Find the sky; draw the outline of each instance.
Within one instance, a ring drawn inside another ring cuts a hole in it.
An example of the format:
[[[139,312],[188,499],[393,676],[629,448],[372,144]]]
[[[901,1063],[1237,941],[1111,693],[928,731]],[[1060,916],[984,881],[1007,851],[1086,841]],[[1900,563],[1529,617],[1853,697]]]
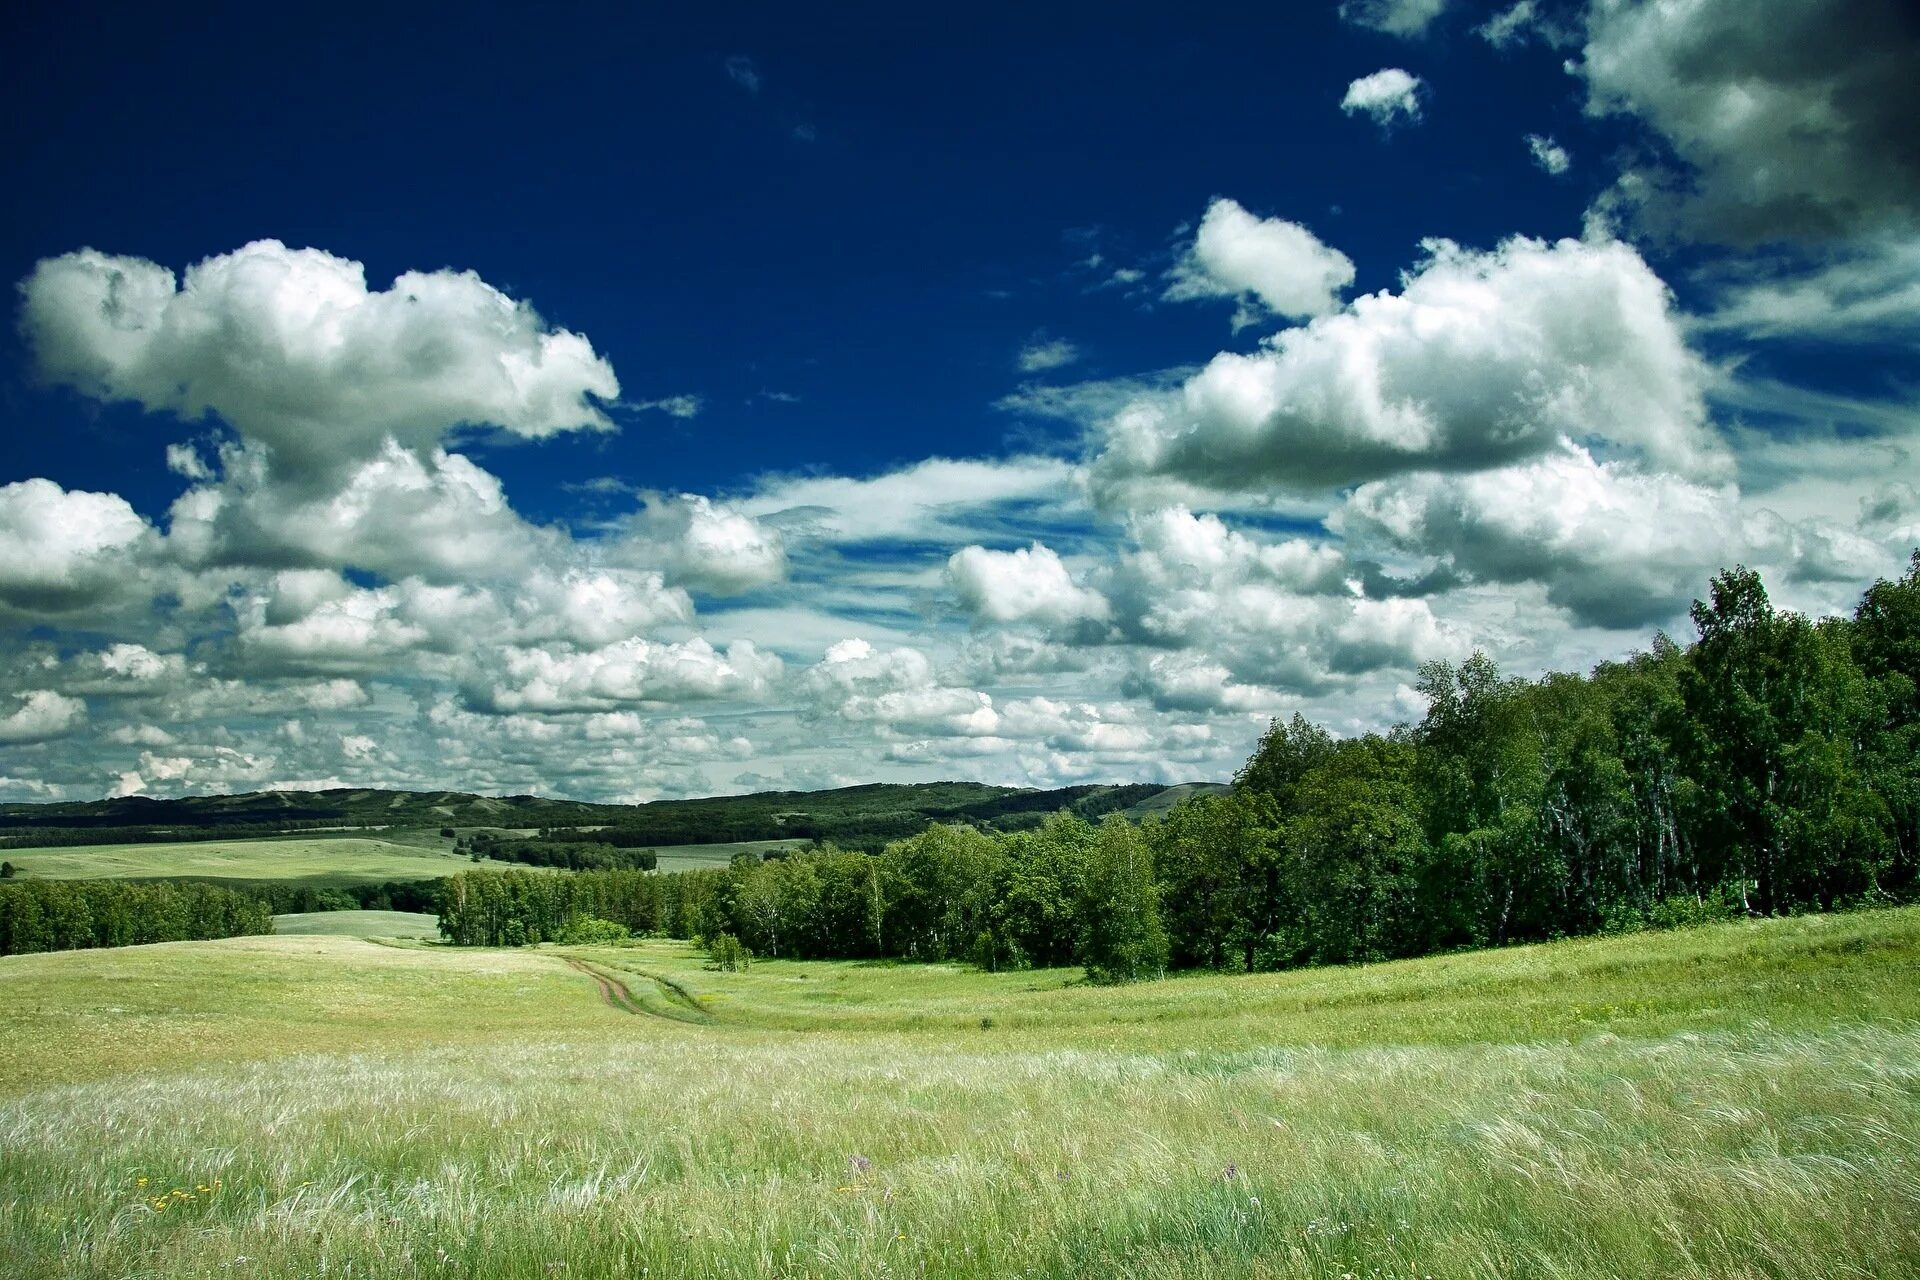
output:
[[[1300,713],[1345,735],[1419,719],[1419,668],[1485,651],[1512,675],[1583,669],[1691,630],[1687,610],[1721,568],[1752,565],[1784,608],[1846,613],[1875,578],[1898,576],[1920,539],[1920,19],[1900,0],[1346,0],[1273,6],[978,6],[930,14],[877,6],[707,6],[46,8],[18,19],[0,57],[0,267],[15,284],[0,357],[0,801],[379,785],[618,801],[955,777],[1027,786],[1230,778],[1272,718]]]

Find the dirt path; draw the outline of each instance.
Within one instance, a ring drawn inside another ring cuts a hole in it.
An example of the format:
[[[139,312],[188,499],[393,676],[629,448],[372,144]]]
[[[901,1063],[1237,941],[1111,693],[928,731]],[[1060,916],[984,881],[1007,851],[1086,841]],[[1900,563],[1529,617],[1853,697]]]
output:
[[[641,1014],[645,1011],[623,982],[604,974],[581,961],[568,957],[562,957],[567,965],[591,977],[597,986],[601,1000],[612,1008],[632,1014]]]

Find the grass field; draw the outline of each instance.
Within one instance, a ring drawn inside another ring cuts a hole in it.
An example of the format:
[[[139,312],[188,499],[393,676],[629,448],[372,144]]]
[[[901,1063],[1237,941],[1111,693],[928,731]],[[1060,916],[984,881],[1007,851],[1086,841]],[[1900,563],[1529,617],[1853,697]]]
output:
[[[438,918],[430,914],[369,910],[342,910],[319,912],[282,914],[274,916],[274,932],[281,935],[380,938],[438,938]]]
[[[1520,1277],[1888,1277],[1920,1274],[1920,910],[1788,920],[1266,977],[1187,977],[1121,989],[1087,988],[1066,971],[990,975],[947,966],[765,962],[740,975],[709,972],[686,946],[472,952],[324,937],[276,937],[0,959],[0,1255],[22,1276],[775,1276]]]
[[[770,850],[808,846],[811,840],[781,840],[731,842],[657,847],[658,870],[673,871],[728,866],[735,854],[741,852],[754,852],[763,854]]]
[[[449,841],[445,852],[389,840],[344,835],[231,841],[95,845],[7,851],[6,856],[23,876],[58,879],[183,877],[246,880],[310,879],[316,886],[423,879],[452,875],[472,866],[467,858],[452,853]]]

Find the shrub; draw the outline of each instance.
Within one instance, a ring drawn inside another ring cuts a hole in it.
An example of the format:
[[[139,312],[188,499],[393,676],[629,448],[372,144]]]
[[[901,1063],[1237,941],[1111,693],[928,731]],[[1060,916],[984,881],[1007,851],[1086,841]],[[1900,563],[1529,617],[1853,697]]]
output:
[[[724,972],[743,971],[750,967],[752,953],[732,933],[722,932],[706,944],[714,968]]]
[[[631,931],[625,926],[616,922],[596,917],[581,916],[568,921],[556,938],[557,942],[572,945],[604,945],[626,940],[632,936]]]

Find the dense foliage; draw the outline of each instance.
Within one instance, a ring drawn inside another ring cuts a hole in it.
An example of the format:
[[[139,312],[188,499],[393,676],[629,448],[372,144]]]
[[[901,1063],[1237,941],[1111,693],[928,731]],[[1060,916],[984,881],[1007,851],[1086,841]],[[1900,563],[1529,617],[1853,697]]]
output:
[[[294,880],[224,880],[223,884],[266,902],[273,914],[300,913],[340,910],[365,910],[431,913],[437,910],[441,879],[430,879],[344,884],[315,884]]]
[[[1115,815],[1096,825],[1063,810],[1029,831],[994,832],[936,823],[872,856],[830,848],[669,876],[617,870],[568,876],[476,871],[447,882],[441,928],[453,942],[508,945],[557,938],[580,915],[609,919],[638,932],[708,940],[730,934],[757,956],[966,959],[992,969],[1082,963],[1096,980],[1128,980],[1175,967],[1251,970],[1361,961],[1748,914],[1785,914],[1914,896],[1920,779],[1920,551],[1907,576],[1869,589],[1853,619],[1812,620],[1772,608],[1758,575],[1740,568],[1719,575],[1692,614],[1700,638],[1688,651],[1659,636],[1648,651],[1580,675],[1505,680],[1485,656],[1423,668],[1419,688],[1429,704],[1421,723],[1340,741],[1299,717],[1275,722],[1227,794],[1197,797],[1138,827]]]
[[[272,908],[259,898],[227,888],[191,883],[144,883],[110,880],[72,881],[15,879],[0,887],[0,955],[264,934],[272,932]]]
[[[473,856],[475,860],[488,859],[570,870],[605,870],[618,868],[652,870],[657,864],[657,855],[653,849],[623,847],[593,839],[524,838],[486,831],[479,831],[457,841],[456,848]]]

